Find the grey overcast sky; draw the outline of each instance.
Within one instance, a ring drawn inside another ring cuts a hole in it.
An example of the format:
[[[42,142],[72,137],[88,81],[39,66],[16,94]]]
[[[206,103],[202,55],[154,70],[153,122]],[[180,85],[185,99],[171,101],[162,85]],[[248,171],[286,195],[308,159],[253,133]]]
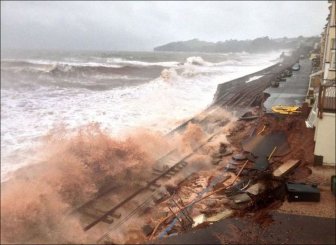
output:
[[[268,1],[200,2],[177,2],[142,2],[138,1],[110,2],[60,2],[52,1],[30,2],[26,1],[12,2],[1,1],[1,49],[13,48],[34,49],[65,49],[112,50],[150,50],[154,47],[168,42],[196,38],[207,41],[223,41],[229,39],[251,39],[263,36],[269,36],[273,38],[286,36],[291,37],[302,35],[307,36],[318,35],[322,32],[328,13],[328,1]]]

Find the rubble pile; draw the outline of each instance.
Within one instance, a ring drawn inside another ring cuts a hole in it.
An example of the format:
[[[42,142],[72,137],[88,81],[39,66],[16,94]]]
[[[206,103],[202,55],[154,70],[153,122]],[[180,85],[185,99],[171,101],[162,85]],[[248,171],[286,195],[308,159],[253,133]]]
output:
[[[167,198],[150,211],[152,219],[148,224],[151,228],[151,232],[146,232],[147,240],[153,240],[179,233],[202,228],[220,220],[233,216],[240,216],[249,213],[254,215],[256,219],[265,211],[277,208],[286,200],[290,201],[305,201],[318,202],[320,198],[320,192],[317,184],[304,183],[305,179],[311,174],[311,170],[313,150],[307,142],[312,142],[313,133],[309,132],[304,125],[304,118],[298,114],[290,117],[281,115],[267,114],[260,116],[253,111],[245,114],[245,119],[237,121],[235,126],[228,133],[227,138],[229,143],[222,142],[217,145],[218,150],[211,155],[214,168],[207,171],[196,172],[180,185],[175,188]]]

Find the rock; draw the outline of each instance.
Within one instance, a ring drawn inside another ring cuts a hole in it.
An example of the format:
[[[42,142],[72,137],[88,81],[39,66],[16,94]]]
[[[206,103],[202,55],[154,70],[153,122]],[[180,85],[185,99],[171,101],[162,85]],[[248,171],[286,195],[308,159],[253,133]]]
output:
[[[232,156],[232,158],[233,160],[242,161],[247,159],[246,155],[242,153],[239,153]]]
[[[228,171],[232,171],[236,170],[237,166],[235,165],[228,164],[225,166],[225,170]]]
[[[243,194],[239,194],[232,197],[231,198],[234,202],[235,203],[237,204],[251,201],[252,200],[248,194],[244,193]]]
[[[221,157],[227,156],[232,154],[234,152],[230,149],[225,149],[227,150],[223,153],[221,153]]]
[[[151,235],[154,229],[153,227],[147,224],[143,226],[142,229],[142,230],[145,235],[146,236],[147,236]]]
[[[172,195],[176,192],[177,188],[176,186],[171,185],[167,184],[166,186],[165,184],[165,188],[170,195]]]
[[[230,165],[241,165],[242,163],[243,162],[239,162],[232,159],[230,159],[228,163]]]
[[[224,211],[212,216],[207,218],[206,220],[209,222],[215,222],[225,218],[230,217],[233,213],[233,211],[229,209],[228,209]]]
[[[203,214],[201,214],[197,216],[192,218],[193,219],[193,223],[192,227],[195,227],[201,224],[206,221],[206,216]]]
[[[226,152],[227,146],[226,144],[221,142],[220,145],[219,151],[221,154]]]
[[[213,159],[212,161],[212,165],[220,165],[218,164],[222,161],[219,159],[220,160],[216,159],[217,160]]]
[[[259,182],[251,186],[247,189],[246,188],[246,192],[247,192],[253,195],[257,195],[263,192],[263,190],[264,192],[266,188],[264,184]]]
[[[205,203],[208,207],[212,208],[216,206],[217,205],[217,201],[213,199],[207,199]]]

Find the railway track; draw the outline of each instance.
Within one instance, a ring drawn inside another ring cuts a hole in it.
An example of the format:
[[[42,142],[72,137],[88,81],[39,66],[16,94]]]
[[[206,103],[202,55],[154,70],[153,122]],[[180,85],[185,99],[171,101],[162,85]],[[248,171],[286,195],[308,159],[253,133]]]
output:
[[[115,186],[111,186],[91,200],[78,207],[72,214],[79,214],[82,218],[84,230],[88,231],[99,225],[99,232],[105,233],[98,241],[104,240],[112,229],[117,229],[132,217],[146,211],[146,209],[154,205],[165,197],[169,196],[163,185],[172,178],[178,175],[185,176],[188,169],[188,160],[197,150],[205,145],[218,133],[214,133],[197,147],[193,152],[184,156],[180,156],[176,148],[172,150],[156,161],[152,170],[152,178],[143,184],[137,189],[127,195],[120,198],[114,194]],[[216,103],[206,109],[207,115],[201,119],[197,119],[197,116],[189,120],[170,132],[167,136],[173,135],[172,133],[184,130],[190,122],[198,124],[205,127],[210,116],[218,110],[217,106],[227,108],[234,109],[245,108],[263,99],[263,92],[270,84],[273,74],[266,74],[260,79],[247,83],[238,83],[229,87]]]
[[[188,170],[188,159],[195,154],[196,151],[206,145],[215,136],[220,132],[218,132],[211,135],[192,152],[181,157],[176,149],[171,150],[165,155],[156,161],[152,169],[152,178],[146,182],[143,183],[141,187],[128,194],[126,197],[119,197],[114,193],[115,187],[111,187],[102,192],[94,198],[83,204],[70,213],[72,215],[76,215],[80,217],[84,231],[89,231],[97,226],[97,230],[101,233],[111,230],[111,225],[115,225],[120,226],[133,216],[138,215],[144,212],[149,208],[164,198],[170,196],[164,186],[172,177],[183,180],[187,177],[184,176],[192,174]]]

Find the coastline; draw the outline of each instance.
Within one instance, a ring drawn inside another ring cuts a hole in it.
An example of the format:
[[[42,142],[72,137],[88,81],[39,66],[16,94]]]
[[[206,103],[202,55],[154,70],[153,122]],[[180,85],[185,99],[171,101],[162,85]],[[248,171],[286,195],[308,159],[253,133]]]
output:
[[[228,109],[238,109],[240,113],[247,110],[252,110],[254,106],[248,106],[258,98],[258,103],[262,101],[260,98],[264,99],[263,91],[265,87],[269,86],[271,78],[275,77],[279,72],[291,65],[289,62],[288,64],[280,66],[276,64],[261,70],[227,82],[219,85],[215,94],[213,103],[201,113],[205,114],[200,117],[196,115],[191,119],[182,124],[177,128],[170,132],[169,134],[186,129],[186,127],[188,132],[190,121],[192,123],[201,130],[208,131],[208,125],[214,122],[210,119],[215,115],[217,117],[215,124],[223,130],[228,122],[226,117],[223,117],[217,109],[221,108],[225,110]],[[111,186],[111,182],[103,186],[108,188],[105,190],[99,190],[96,196],[73,210],[77,215],[86,216],[85,211],[88,207],[90,211],[95,202],[99,202],[100,197],[102,201],[107,196],[119,196],[119,201],[122,200],[122,195],[118,194],[110,193],[116,187]],[[178,162],[177,161],[177,166],[184,169],[174,177],[178,181],[178,177],[184,179],[186,178],[185,174],[190,173],[195,170],[194,168],[198,169],[198,166],[194,167],[193,160],[189,159],[189,155]],[[131,195],[131,197],[123,201],[110,210],[118,209],[127,201],[139,194],[141,198],[145,198],[144,193],[139,193],[148,191],[149,186],[145,186],[140,189]],[[142,168],[145,178],[151,179],[150,174],[151,167],[155,167],[162,166],[160,160],[166,157],[164,156],[152,166],[138,166],[137,168]],[[101,216],[104,211],[95,211],[93,209],[91,215],[95,216],[100,221],[104,222],[104,218],[108,216],[110,211]],[[91,231],[86,233],[91,237],[95,232],[104,233],[105,226],[101,223]],[[245,89],[249,90],[250,87],[256,87],[257,89],[252,91],[248,91],[249,96],[240,95],[239,93]],[[128,172],[135,169],[131,167],[132,168],[125,168],[122,175],[130,176]],[[262,76],[258,78],[247,83],[245,82],[256,76]],[[186,167],[178,164],[185,162],[185,160],[189,162]],[[210,162],[204,162],[203,165],[211,168]],[[238,147],[233,147],[234,151],[238,154]],[[191,137],[188,142],[189,143],[196,140]],[[94,221],[92,226],[88,225],[88,229],[97,224]],[[207,152],[208,157],[212,157],[211,152]],[[174,159],[181,159],[181,156],[177,155]],[[171,164],[164,160],[163,160],[162,164]],[[103,203],[111,208],[111,203]],[[235,107],[236,102],[239,101],[239,107]],[[204,143],[207,144],[213,136],[212,136]],[[215,133],[210,131],[206,133],[210,134]],[[234,98],[234,97],[238,95],[238,100]],[[196,151],[199,149],[197,148],[194,153],[197,155]],[[211,171],[216,171],[214,167]],[[4,187],[3,182],[0,187]],[[180,184],[176,184],[178,189]],[[171,168],[175,168],[174,164]],[[196,141],[197,144],[201,143]],[[210,143],[215,144],[214,142],[210,142]],[[161,176],[164,177],[165,173]],[[164,180],[158,180],[162,182]],[[133,186],[136,188],[139,186]],[[185,133],[184,131],[181,135]]]
[[[233,94],[237,92],[233,90],[241,89],[246,86],[246,82],[250,79],[257,76],[262,76],[258,78],[249,82],[248,84],[252,86],[261,82],[265,82],[268,88],[270,86],[270,82],[278,75],[284,70],[291,68],[296,62],[299,58],[301,50],[297,49],[298,50],[293,51],[290,56],[286,56],[282,63],[279,62],[263,69],[232,80],[222,83],[218,84],[215,94],[213,96],[213,100],[210,105],[201,112],[195,115],[191,118],[178,126],[174,129],[167,133],[167,136],[173,135],[173,133],[183,131],[189,123],[197,122],[198,115],[202,114],[206,114],[214,108],[222,106],[221,104],[225,100],[229,93]],[[244,111],[240,113],[241,115]]]

